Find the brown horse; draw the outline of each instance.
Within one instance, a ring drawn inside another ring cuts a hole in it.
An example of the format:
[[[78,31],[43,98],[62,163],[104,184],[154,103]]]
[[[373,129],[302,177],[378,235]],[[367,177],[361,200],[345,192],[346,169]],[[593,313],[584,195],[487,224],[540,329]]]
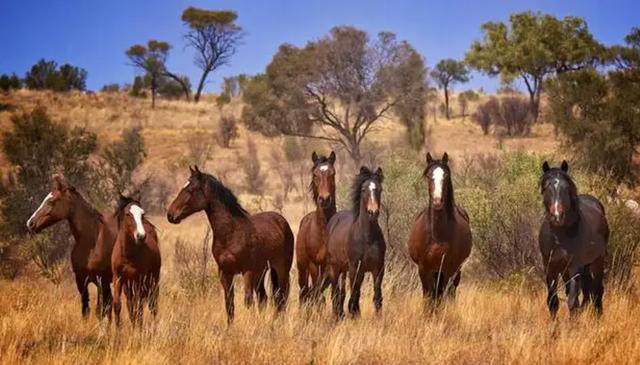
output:
[[[568,174],[568,163],[563,161],[560,168],[551,168],[545,160],[542,168],[543,174],[539,183],[545,208],[545,218],[540,229],[539,243],[545,269],[548,292],[547,303],[552,319],[556,316],[559,306],[559,301],[557,296],[558,276],[562,276],[567,293],[569,310],[572,315],[580,308],[579,293],[582,289],[583,297],[582,307],[592,301],[597,314],[601,314],[604,289],[603,283],[606,257],[609,235],[609,230],[604,207],[595,197],[588,195],[578,195],[576,186]]]
[[[114,289],[114,298],[113,307],[115,316],[116,326],[120,326],[121,296],[123,289],[127,300],[127,304],[130,320],[133,325],[142,325],[143,307],[147,303],[151,312],[155,318],[158,311],[159,279],[161,263],[161,257],[158,245],[158,239],[155,227],[144,217],[145,213],[138,201],[121,195],[115,215],[118,223],[118,232],[111,259],[112,265]]]
[[[378,220],[381,201],[383,174],[379,167],[374,173],[366,167],[361,167],[360,173],[356,176],[352,189],[352,210],[337,212],[328,223],[327,266],[328,279],[332,287],[333,312],[336,318],[342,318],[344,314],[345,286],[346,276],[348,272],[351,296],[348,305],[349,311],[354,317],[360,314],[360,292],[365,273],[371,273],[373,277],[374,293],[373,301],[377,314],[382,307],[382,283],[384,274],[386,245]]]
[[[428,303],[429,299],[438,301],[445,292],[453,296],[461,278],[460,268],[470,253],[472,245],[472,237],[469,224],[469,218],[465,210],[456,205],[447,153],[444,154],[441,160],[434,160],[429,152],[427,153],[427,165],[423,175],[427,180],[429,196],[428,206],[417,216],[411,232],[408,247],[411,258],[418,265],[423,291],[423,296]]]
[[[298,281],[300,289],[300,300],[301,304],[307,301],[312,293],[315,296],[319,295],[319,282],[325,267],[327,236],[327,223],[336,212],[335,191],[335,172],[334,165],[336,156],[333,150],[329,156],[319,156],[313,151],[312,158],[312,180],[310,186],[316,206],[316,210],[304,216],[300,224],[296,242],[296,257],[298,272]]]
[[[245,285],[245,305],[250,306],[253,302],[253,292],[255,291],[260,304],[265,303],[264,274],[270,269],[274,303],[279,311],[284,310],[289,295],[289,272],[293,261],[294,237],[289,225],[283,216],[274,212],[266,212],[250,215],[242,207],[233,193],[212,175],[200,172],[197,166],[191,172],[191,176],[168,209],[167,217],[169,222],[177,224],[192,214],[201,211],[206,213],[214,235],[212,251],[219,268],[221,283],[224,289],[226,310],[230,322],[234,317],[234,307],[233,277],[237,274],[243,274]]]
[[[103,317],[107,315],[110,319],[112,298],[110,285],[112,276],[111,271],[111,254],[117,230],[116,220],[109,214],[102,215],[87,203],[74,187],[70,186],[60,174],[52,176],[53,188],[27,222],[27,228],[32,232],[36,233],[62,220],[68,221],[75,243],[71,252],[71,262],[76,281],[77,288],[81,296],[82,314],[85,318],[89,313],[89,298],[88,283],[93,283],[98,287],[97,312]]]

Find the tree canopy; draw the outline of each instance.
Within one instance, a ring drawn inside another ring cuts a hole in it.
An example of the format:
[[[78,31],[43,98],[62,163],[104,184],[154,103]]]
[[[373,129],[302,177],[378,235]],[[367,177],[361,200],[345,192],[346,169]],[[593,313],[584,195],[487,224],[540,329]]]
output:
[[[81,68],[73,66],[69,64],[65,64],[59,67],[57,63],[52,60],[48,61],[44,59],[40,59],[36,64],[31,67],[30,71],[26,74],[24,82],[27,88],[38,90],[49,90],[58,91],[85,90],[86,86],[87,71]]]
[[[524,83],[529,93],[531,110],[536,119],[538,114],[540,96],[545,78],[550,75],[578,70],[596,63],[603,54],[605,48],[594,39],[583,18],[570,16],[559,19],[549,14],[522,12],[511,15],[508,24],[501,22],[486,22],[481,27],[484,34],[483,40],[474,42],[466,55],[466,61],[473,67],[489,75],[499,75],[504,83],[508,83],[519,77]]]
[[[469,71],[463,61],[459,61],[452,59],[443,59],[437,63],[431,74],[432,77],[440,88],[444,89],[445,98],[446,118],[450,119],[449,96],[449,92],[453,84],[458,82],[463,83],[469,81]]]
[[[195,102],[199,101],[201,94],[209,74],[220,67],[229,63],[232,57],[236,52],[239,44],[243,36],[242,28],[235,23],[238,17],[236,12],[228,10],[209,10],[192,7],[189,7],[183,11],[182,20],[189,29],[185,35],[185,38],[189,46],[193,47],[196,52],[194,59],[196,66],[202,70],[202,74],[194,98]]]
[[[253,77],[244,90],[245,106],[243,112],[243,119],[248,128],[270,135],[282,134],[326,140],[343,146],[357,164],[362,158],[360,145],[377,123],[389,117],[395,111],[411,129],[423,130],[426,80],[425,67],[421,56],[406,41],[398,41],[393,33],[381,33],[372,41],[364,31],[351,27],[343,26],[333,28],[328,35],[301,48],[288,44],[282,44],[263,74]],[[422,136],[413,139],[421,146],[424,140]]]

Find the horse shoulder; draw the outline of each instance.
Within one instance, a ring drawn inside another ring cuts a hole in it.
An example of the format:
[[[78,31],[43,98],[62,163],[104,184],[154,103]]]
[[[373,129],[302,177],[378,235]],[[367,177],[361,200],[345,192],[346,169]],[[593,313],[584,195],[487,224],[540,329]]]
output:
[[[421,253],[424,252],[425,240],[427,236],[427,226],[426,221],[428,213],[428,209],[424,209],[417,215],[410,233],[408,247],[409,253],[412,259],[417,263],[420,259]]]

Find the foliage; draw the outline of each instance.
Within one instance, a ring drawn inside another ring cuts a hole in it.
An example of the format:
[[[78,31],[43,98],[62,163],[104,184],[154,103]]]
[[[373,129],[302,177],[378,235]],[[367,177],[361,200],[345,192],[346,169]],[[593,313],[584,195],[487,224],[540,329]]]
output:
[[[194,59],[195,65],[203,71],[198,85],[194,99],[198,103],[208,75],[212,72],[225,65],[229,64],[232,57],[236,52],[243,35],[242,28],[235,23],[237,17],[237,13],[225,10],[221,11],[201,9],[193,7],[189,7],[182,12],[182,20],[188,28],[185,38],[189,46],[193,47],[197,51]]]
[[[211,229],[207,227],[207,231],[198,246],[192,244],[180,239],[176,239],[174,243],[174,266],[177,271],[178,284],[187,296],[194,297],[206,295],[215,285],[215,276],[214,266],[211,260],[211,252],[209,248],[209,243],[212,238],[212,234]]]
[[[0,90],[5,91],[16,90],[21,88],[22,86],[22,80],[14,73],[10,75],[6,74],[2,74],[0,77]]]
[[[466,118],[469,103],[472,102],[479,100],[479,96],[475,91],[471,90],[466,90],[458,95],[458,101],[463,119]]]
[[[105,84],[101,89],[100,91],[102,92],[111,93],[116,93],[120,91],[120,85],[117,83],[108,83],[110,84]]]
[[[459,61],[452,59],[443,59],[437,63],[435,67],[431,72],[431,76],[436,82],[438,86],[444,90],[445,98],[446,118],[450,120],[449,97],[449,92],[454,83],[464,83],[469,81],[469,71],[463,61]]]
[[[563,135],[565,147],[573,152],[576,160],[583,166],[592,171],[602,174],[611,174],[618,183],[622,182],[633,185],[637,183],[638,177],[635,172],[634,157],[638,152],[637,147],[640,143],[640,61],[640,43],[629,42],[629,47],[618,47],[618,68],[610,70],[607,75],[603,75],[592,69],[587,69],[580,72],[560,75],[549,82],[549,100],[550,118]],[[632,41],[637,31],[629,36]]]
[[[239,134],[238,129],[236,118],[230,115],[223,115],[220,119],[218,126],[218,131],[216,137],[219,145],[224,148],[230,148],[232,143],[235,139],[239,138]]]
[[[254,140],[251,138],[247,138],[247,150],[246,155],[240,157],[240,164],[244,177],[244,184],[247,191],[252,194],[264,195],[265,177],[262,171],[260,160],[258,156],[257,147]]]
[[[529,93],[530,107],[536,121],[538,116],[540,97],[544,80],[550,75],[576,70],[595,63],[604,54],[604,47],[596,41],[582,18],[570,16],[558,19],[549,14],[523,12],[511,14],[508,25],[502,22],[487,22],[482,25],[484,36],[483,40],[474,42],[466,56],[467,62],[473,67],[490,75],[500,75],[503,82],[509,83],[519,77],[525,84]]]
[[[397,110],[409,126],[422,125],[421,109],[425,104],[424,98],[425,76],[424,63],[419,55],[406,41],[398,41],[393,33],[380,33],[374,41],[365,32],[352,27],[334,27],[328,35],[301,48],[288,44],[281,45],[265,73],[252,78],[244,92],[243,120],[249,129],[258,131],[266,135],[287,135],[314,138],[336,143],[345,148],[356,164],[362,159],[360,145],[370,131],[393,112]],[[421,111],[415,119],[407,117],[411,111]]]
[[[492,97],[486,102],[478,106],[477,110],[473,116],[474,121],[480,125],[485,135],[489,133],[490,127],[494,125],[494,133],[501,135],[505,134],[509,136],[525,136],[529,134],[533,120],[529,107],[529,104],[524,98],[514,96],[500,98]]]
[[[41,90],[65,91],[78,90],[85,90],[86,84],[87,73],[84,69],[67,64],[65,64],[59,67],[55,61],[48,61],[41,59],[26,74],[24,82],[26,87],[30,89]]]

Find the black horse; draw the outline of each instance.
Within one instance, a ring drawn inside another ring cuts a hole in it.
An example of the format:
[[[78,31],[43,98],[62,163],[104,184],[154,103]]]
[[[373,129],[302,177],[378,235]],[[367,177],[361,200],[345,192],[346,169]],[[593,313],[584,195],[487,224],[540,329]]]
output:
[[[572,316],[580,308],[579,295],[581,289],[583,294],[582,307],[592,301],[597,314],[602,314],[602,299],[604,291],[603,283],[606,253],[609,237],[609,230],[604,207],[595,197],[588,195],[578,195],[576,186],[568,174],[568,163],[563,161],[560,168],[550,168],[549,164],[545,161],[542,167],[543,173],[540,183],[546,214],[540,230],[539,243],[545,269],[548,292],[547,302],[552,318],[555,318],[559,305],[557,294],[558,276],[561,275],[564,281],[568,298],[568,306]]]

